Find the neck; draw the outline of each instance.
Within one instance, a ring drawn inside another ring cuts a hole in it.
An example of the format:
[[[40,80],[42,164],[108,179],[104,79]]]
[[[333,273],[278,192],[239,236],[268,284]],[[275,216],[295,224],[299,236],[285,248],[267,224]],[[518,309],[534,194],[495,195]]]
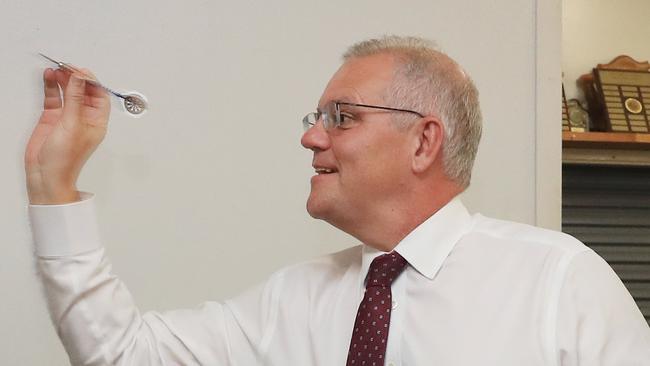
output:
[[[435,193],[429,192],[425,195],[414,194],[414,198],[402,204],[385,205],[373,215],[368,215],[362,222],[357,221],[354,227],[338,227],[367,245],[381,251],[390,252],[411,232],[443,207],[463,190],[454,185],[455,189],[442,189],[438,186]]]

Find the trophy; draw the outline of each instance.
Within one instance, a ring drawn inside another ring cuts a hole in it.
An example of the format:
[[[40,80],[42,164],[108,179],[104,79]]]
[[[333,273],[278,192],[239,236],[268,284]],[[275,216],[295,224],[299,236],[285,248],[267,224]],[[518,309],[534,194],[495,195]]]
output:
[[[581,76],[577,82],[583,90],[589,106],[588,110],[592,125],[592,130],[596,130],[609,132],[650,133],[650,65],[647,61],[639,62],[628,56],[623,55],[616,58],[607,64],[599,64],[592,73]]]

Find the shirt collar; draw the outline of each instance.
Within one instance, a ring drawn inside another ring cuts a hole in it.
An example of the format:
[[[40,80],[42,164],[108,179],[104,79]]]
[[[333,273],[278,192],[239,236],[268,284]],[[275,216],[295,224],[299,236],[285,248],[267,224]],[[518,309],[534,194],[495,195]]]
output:
[[[417,227],[398,243],[394,250],[404,257],[413,268],[429,279],[433,279],[441,267],[444,261],[460,238],[470,229],[471,217],[460,198],[456,197]],[[362,262],[360,276],[360,287],[365,287],[364,281],[372,260],[384,252],[368,246],[364,244],[362,252]]]

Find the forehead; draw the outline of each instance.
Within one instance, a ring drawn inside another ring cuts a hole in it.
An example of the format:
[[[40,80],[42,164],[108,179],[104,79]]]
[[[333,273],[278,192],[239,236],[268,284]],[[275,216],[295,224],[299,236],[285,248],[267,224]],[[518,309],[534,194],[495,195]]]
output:
[[[376,55],[353,58],[345,62],[332,77],[327,85],[319,102],[319,107],[332,101],[343,101],[361,103],[377,103],[381,102],[385,92],[392,82],[396,61],[393,55],[385,54]]]

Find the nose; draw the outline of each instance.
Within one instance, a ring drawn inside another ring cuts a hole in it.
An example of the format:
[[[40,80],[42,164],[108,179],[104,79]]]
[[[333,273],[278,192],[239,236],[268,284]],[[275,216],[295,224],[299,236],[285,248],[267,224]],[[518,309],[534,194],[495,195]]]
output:
[[[318,151],[327,150],[331,146],[331,142],[330,137],[324,127],[322,120],[319,119],[315,125],[305,131],[301,139],[301,143],[304,148],[309,149],[313,151]]]

